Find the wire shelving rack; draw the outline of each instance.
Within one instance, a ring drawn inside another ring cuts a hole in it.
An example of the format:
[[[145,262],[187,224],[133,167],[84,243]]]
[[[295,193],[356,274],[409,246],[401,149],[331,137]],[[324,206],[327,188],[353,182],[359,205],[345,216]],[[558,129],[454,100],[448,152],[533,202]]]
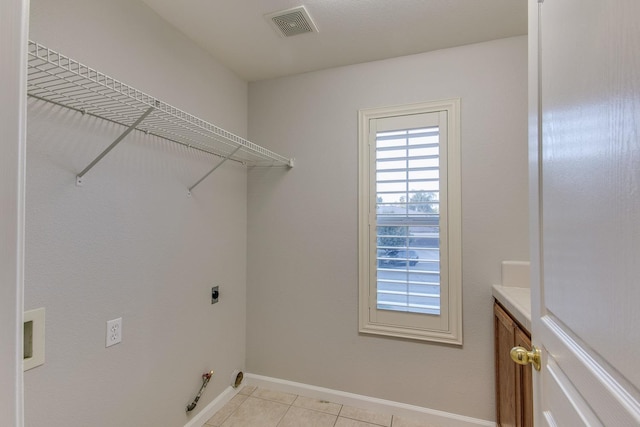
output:
[[[127,129],[82,171],[77,176],[77,183],[81,185],[83,176],[105,156],[133,130],[138,130],[191,148],[209,153],[218,157],[219,161],[205,176],[189,188],[189,192],[210,174],[227,160],[237,161],[248,166],[268,166],[293,167],[293,159],[284,157],[166,103],[33,41],[28,42],[28,95],[58,105],[122,125]]]

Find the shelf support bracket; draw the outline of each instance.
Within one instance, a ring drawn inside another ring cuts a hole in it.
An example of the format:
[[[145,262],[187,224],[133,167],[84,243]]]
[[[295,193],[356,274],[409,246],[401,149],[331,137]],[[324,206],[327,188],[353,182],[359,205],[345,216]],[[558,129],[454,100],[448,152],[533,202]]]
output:
[[[113,142],[99,155],[83,170],[76,176],[76,183],[78,186],[82,185],[82,179],[85,174],[89,171],[113,149],[119,143],[132,131],[154,110],[154,107],[150,107],[130,126]]]
[[[236,153],[241,147],[239,144],[233,151],[226,156],[218,163],[205,175],[193,185],[188,189],[188,195],[191,195],[191,191],[204,180],[212,173]]]

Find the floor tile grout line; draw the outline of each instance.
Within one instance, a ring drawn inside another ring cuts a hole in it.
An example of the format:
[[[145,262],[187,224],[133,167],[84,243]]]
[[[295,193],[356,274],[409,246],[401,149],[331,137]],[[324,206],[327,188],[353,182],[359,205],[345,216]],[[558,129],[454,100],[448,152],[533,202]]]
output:
[[[255,390],[254,390],[250,392],[252,393],[247,394],[245,399],[232,410],[224,419],[220,424],[220,427],[224,426],[224,425],[229,418],[239,410],[239,409],[251,396]],[[227,404],[229,403],[228,401]]]
[[[394,415],[391,415],[391,422],[388,426],[383,424],[379,424],[375,422],[362,420],[363,419],[354,418],[353,416],[343,415],[342,414],[342,410],[345,406],[349,406],[347,405],[341,405],[342,407],[340,413],[338,414],[338,418],[342,417],[343,418],[347,419],[366,423],[372,425],[380,427],[392,427],[393,423],[393,419]],[[381,413],[375,412],[372,413],[379,414]],[[357,408],[360,409],[364,409],[362,408]],[[356,408],[358,407],[353,407]]]
[[[289,405],[287,409],[276,425],[276,427],[278,427],[280,426],[282,422],[285,418],[287,414],[290,410],[292,406],[293,405]]]
[[[299,395],[295,395],[295,398],[292,403],[287,403],[280,401],[258,396],[249,395],[249,397],[253,397],[253,398],[276,403],[292,407],[304,409],[316,412],[325,414],[332,415],[339,417],[342,409],[345,405],[327,401],[323,401],[317,400],[324,403],[328,403],[340,406],[340,409],[337,414],[319,409],[302,406],[294,405],[298,397],[306,398],[305,396]],[[353,420],[361,421],[354,418],[346,417],[342,417],[344,418],[355,419]]]
[[[339,417],[339,414],[335,414],[333,413],[320,410],[312,408],[300,406],[291,405],[291,407],[293,407],[319,413]]]
[[[276,403],[281,404],[287,406],[294,406],[291,404],[280,401],[257,396],[250,396],[250,397],[264,401]]]
[[[342,407],[345,405],[341,405],[341,408],[333,424],[333,427],[335,427],[338,422],[339,418],[340,418],[339,414],[342,409]]]

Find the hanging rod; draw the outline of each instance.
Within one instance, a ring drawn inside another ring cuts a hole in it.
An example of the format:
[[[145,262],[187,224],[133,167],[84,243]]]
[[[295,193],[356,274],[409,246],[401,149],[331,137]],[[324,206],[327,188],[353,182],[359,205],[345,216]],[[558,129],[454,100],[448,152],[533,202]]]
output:
[[[249,141],[181,110],[33,41],[28,42],[28,95],[52,103],[113,122],[127,126],[127,130],[77,176],[78,181],[82,183],[82,177],[112,149],[134,129],[192,148],[218,156],[222,160],[214,170],[227,160],[236,161],[248,166],[293,167],[294,161]]]

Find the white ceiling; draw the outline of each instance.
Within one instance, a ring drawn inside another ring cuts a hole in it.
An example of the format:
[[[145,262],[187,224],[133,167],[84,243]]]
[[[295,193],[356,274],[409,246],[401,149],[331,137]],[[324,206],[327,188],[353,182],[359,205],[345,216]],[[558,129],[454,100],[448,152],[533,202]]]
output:
[[[367,62],[524,34],[527,32],[527,0],[178,0],[142,0],[152,9],[245,80],[253,81],[346,65]],[[319,33],[309,33],[286,38],[280,37],[265,18],[265,14],[294,7],[304,5],[319,29]]]

